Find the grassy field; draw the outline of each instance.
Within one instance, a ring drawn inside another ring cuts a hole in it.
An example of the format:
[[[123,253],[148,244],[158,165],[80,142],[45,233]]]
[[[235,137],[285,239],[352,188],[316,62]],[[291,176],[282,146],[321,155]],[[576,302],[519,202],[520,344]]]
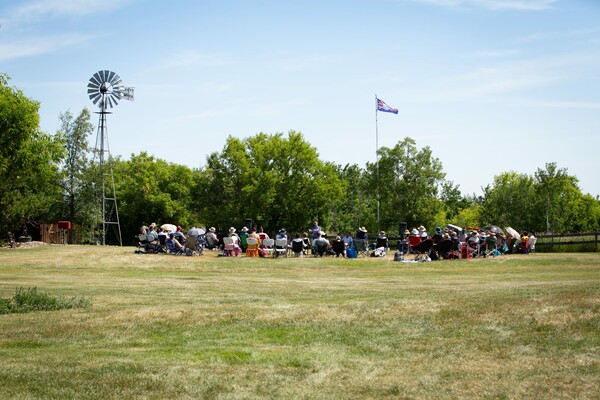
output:
[[[573,399],[600,398],[600,254],[545,254],[412,264],[394,262],[388,259],[279,259],[221,258],[212,253],[199,257],[133,254],[133,248],[62,246],[51,246],[22,250],[0,250],[0,297],[10,298],[18,287],[34,287],[58,296],[92,296],[91,308],[0,315],[0,398],[80,399],[167,398],[246,399],[521,398]]]

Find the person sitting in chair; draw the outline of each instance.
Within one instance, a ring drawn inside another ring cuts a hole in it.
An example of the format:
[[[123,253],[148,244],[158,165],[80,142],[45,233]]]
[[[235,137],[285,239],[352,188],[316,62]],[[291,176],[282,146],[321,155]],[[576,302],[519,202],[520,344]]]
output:
[[[375,248],[375,249],[383,247],[385,250],[389,249],[389,241],[384,231],[380,231],[376,241]]]
[[[312,244],[313,248],[313,255],[318,256],[322,257],[327,251],[330,245],[328,241],[325,237],[324,231],[323,233],[322,231],[318,233],[318,237],[314,240]]]
[[[211,250],[212,250],[218,247],[219,241],[216,234],[216,230],[214,227],[210,227],[206,236],[206,247]]]
[[[295,237],[292,241],[291,245],[292,251],[296,257],[301,257],[304,255],[304,251],[307,246],[307,245],[304,240],[301,236],[300,233],[295,233]]]
[[[345,254],[346,246],[342,240],[340,236],[336,236],[335,240],[331,243],[331,246],[337,257],[341,256],[340,255],[345,258]]]
[[[171,232],[166,240],[166,244],[170,252],[176,254],[180,253],[184,251],[184,247],[179,241],[174,232]]]

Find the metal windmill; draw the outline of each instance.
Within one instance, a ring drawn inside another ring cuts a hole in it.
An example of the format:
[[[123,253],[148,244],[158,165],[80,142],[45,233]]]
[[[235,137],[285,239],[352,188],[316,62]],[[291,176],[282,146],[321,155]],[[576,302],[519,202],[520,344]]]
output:
[[[122,241],[113,174],[111,166],[107,172],[105,169],[105,155],[108,159],[110,155],[106,122],[106,115],[111,113],[106,110],[116,106],[121,99],[133,100],[134,96],[134,88],[124,86],[121,79],[116,73],[106,70],[102,70],[95,73],[91,78],[87,86],[88,90],[88,94],[93,103],[100,107],[100,111],[95,113],[100,114],[96,142],[95,154],[99,157],[98,165],[101,178],[101,195],[102,219],[101,244],[106,245],[106,234],[107,226],[113,226],[119,245],[122,245]],[[107,189],[107,180],[109,180],[110,187]]]

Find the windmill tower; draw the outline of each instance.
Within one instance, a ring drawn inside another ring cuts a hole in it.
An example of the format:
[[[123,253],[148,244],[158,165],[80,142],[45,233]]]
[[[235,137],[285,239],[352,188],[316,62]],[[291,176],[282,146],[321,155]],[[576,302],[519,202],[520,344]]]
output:
[[[99,117],[99,121],[94,156],[94,161],[97,154],[98,157],[98,164],[100,176],[102,219],[101,237],[100,242],[102,245],[106,245],[107,228],[113,228],[118,243],[122,246],[122,241],[115,188],[112,168],[109,164],[108,171],[105,165],[105,160],[110,158],[110,153],[106,121],[106,116],[112,113],[106,110],[117,105],[120,99],[134,100],[134,88],[128,87],[124,87],[120,77],[114,72],[106,70],[102,70],[95,73],[90,79],[88,86],[88,94],[94,105],[100,106]]]

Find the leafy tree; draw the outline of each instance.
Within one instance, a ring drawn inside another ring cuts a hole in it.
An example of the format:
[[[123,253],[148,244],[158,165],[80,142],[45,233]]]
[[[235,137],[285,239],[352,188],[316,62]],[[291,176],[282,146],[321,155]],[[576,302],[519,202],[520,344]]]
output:
[[[64,192],[64,200],[62,210],[63,217],[79,226],[79,235],[85,236],[89,227],[99,224],[98,217],[99,198],[95,194],[91,184],[90,173],[91,175],[88,142],[88,136],[92,134],[94,127],[90,121],[91,115],[88,109],[84,108],[76,119],[69,110],[60,114],[61,128],[58,133],[64,141],[64,145],[66,152],[66,157],[63,163],[61,185]]]
[[[338,198],[331,199],[332,203],[332,221],[331,228],[333,232],[342,233],[349,231],[354,232],[359,226],[376,226],[376,199],[368,186],[368,177],[365,170],[355,164],[348,164],[344,167],[338,167],[338,173],[343,185],[343,194]]]
[[[148,225],[153,222],[160,224],[169,223],[188,227],[196,221],[192,211],[192,189],[194,181],[194,172],[186,166],[166,162],[142,152],[138,155],[132,155],[129,161],[113,160],[113,166],[123,241],[130,243],[141,225]]]
[[[379,149],[379,167],[374,163],[367,163],[367,170],[370,176],[369,185],[372,193],[379,193],[380,199],[380,206],[381,228],[394,231],[400,221],[407,222],[408,226],[431,225],[436,221],[444,205],[438,197],[438,192],[445,176],[441,162],[433,156],[430,147],[425,147],[418,151],[414,138],[406,138],[391,148],[383,147]]]
[[[576,229],[577,224],[575,204],[579,201],[582,195],[578,185],[578,181],[576,177],[569,175],[566,168],[560,168],[554,163],[547,163],[544,170],[538,168],[535,174],[535,178],[537,182],[536,191],[539,200],[537,204],[541,212],[538,216],[538,231],[544,228],[548,232],[568,232]]]
[[[9,77],[0,74],[0,226],[3,232],[17,228],[23,221],[47,219],[60,202],[60,188],[58,184],[58,163],[64,154],[60,139],[41,132],[39,128],[39,103],[28,98],[19,90],[8,86]]]
[[[491,224],[503,226],[511,226],[516,229],[530,229],[534,227],[535,202],[534,204],[535,195],[534,182],[533,178],[525,174],[521,174],[514,172],[506,172],[494,177],[494,183],[485,187],[482,203],[482,210],[480,224],[485,225]]]
[[[270,231],[283,227],[291,231],[308,229],[311,220],[318,219],[323,227],[331,224],[331,200],[342,195],[343,186],[334,164],[321,161],[315,148],[305,141],[301,133],[290,131],[285,137],[281,132],[270,136],[264,133],[242,140],[229,136],[222,152],[211,154],[207,159],[207,166],[202,172],[207,176],[201,180],[202,186],[198,188],[197,199],[203,199],[204,204],[198,203],[203,220],[223,230],[230,226],[240,226],[245,218],[250,218]]]

